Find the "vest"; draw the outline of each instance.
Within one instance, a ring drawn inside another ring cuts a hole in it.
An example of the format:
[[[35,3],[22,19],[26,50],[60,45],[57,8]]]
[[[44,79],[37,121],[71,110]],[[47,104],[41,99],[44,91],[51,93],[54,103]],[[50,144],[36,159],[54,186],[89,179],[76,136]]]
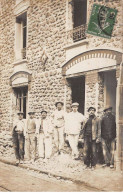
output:
[[[34,119],[28,119],[27,124],[28,133],[30,134],[31,133],[35,133],[36,129],[36,124]]]

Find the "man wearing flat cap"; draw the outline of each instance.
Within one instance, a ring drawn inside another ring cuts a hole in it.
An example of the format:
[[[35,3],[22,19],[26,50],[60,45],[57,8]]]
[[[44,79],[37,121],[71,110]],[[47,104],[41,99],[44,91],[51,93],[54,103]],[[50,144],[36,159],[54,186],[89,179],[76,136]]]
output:
[[[101,138],[101,129],[100,120],[97,116],[96,118],[95,111],[97,110],[93,107],[89,107],[88,111],[89,115],[90,116],[86,119],[83,129],[84,145],[84,160],[85,168],[90,168],[88,167],[92,168],[92,170],[95,168],[96,164],[96,143],[99,143]]]
[[[67,131],[69,143],[72,150],[72,157],[74,160],[78,160],[79,158],[78,144],[79,136],[81,130],[81,126],[85,118],[84,117],[81,113],[78,112],[78,110],[79,104],[76,102],[72,104],[72,112],[68,113],[67,120],[70,122],[67,125]]]
[[[103,167],[108,166],[110,166],[110,168],[114,168],[114,156],[115,146],[116,130],[116,126],[115,117],[112,113],[112,107],[110,106],[106,106],[106,108],[104,110],[105,114],[103,118],[102,117],[101,127],[101,131],[102,145],[104,158],[105,164],[104,163]]]
[[[36,123],[35,114],[34,110],[30,110],[28,113],[29,117],[26,122],[24,133],[25,139],[25,157],[28,159],[26,160],[31,160],[31,162],[34,162],[36,157]]]
[[[39,154],[39,158],[45,159],[46,162],[49,158],[50,159],[52,152],[52,126],[50,118],[47,116],[47,112],[46,110],[42,110],[41,113],[41,119],[39,119],[38,127],[37,130],[37,134],[39,134],[39,151],[38,149]]]
[[[15,151],[16,161],[17,165],[19,163],[23,163],[24,157],[24,136],[25,120],[23,118],[23,112],[19,111],[18,112],[18,119],[14,121],[13,126],[13,130],[12,134],[13,140],[13,146]]]
[[[59,154],[57,155],[61,154],[62,151],[64,147],[64,112],[62,108],[63,108],[63,103],[59,101],[57,103],[56,101],[55,107],[56,105],[56,110],[54,111],[52,115],[53,119],[54,133],[54,142],[56,150],[56,155]]]

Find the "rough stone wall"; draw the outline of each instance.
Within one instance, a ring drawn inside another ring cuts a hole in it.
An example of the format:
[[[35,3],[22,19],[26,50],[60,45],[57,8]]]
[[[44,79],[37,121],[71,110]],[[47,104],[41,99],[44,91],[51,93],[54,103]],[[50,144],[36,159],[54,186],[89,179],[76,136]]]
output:
[[[118,11],[114,27],[112,35],[112,38],[110,39],[100,37],[88,34],[86,34],[86,39],[89,39],[88,47],[87,50],[89,50],[93,48],[99,48],[101,47],[106,48],[119,49],[121,50],[122,48],[123,36],[123,32],[122,23],[123,19],[122,15],[123,9],[123,1],[121,0],[88,0],[87,3],[87,25],[88,25],[92,9],[94,3],[101,4],[99,5],[104,5],[111,8],[117,9]],[[72,4],[68,5],[68,15],[67,22],[69,26],[72,26],[71,18],[72,10],[71,5]],[[73,40],[71,38],[71,34],[69,31],[67,36],[69,37],[69,38],[66,43],[67,43],[66,45],[67,47],[67,44],[72,44],[73,42]],[[72,28],[71,29],[72,31]]]
[[[15,3],[15,1],[13,0],[1,0],[0,3],[0,127],[0,147],[2,151],[7,150],[8,146],[12,146],[11,139],[11,88],[9,82],[9,77],[13,70],[13,66],[12,64],[14,61],[14,36],[15,30],[14,25],[15,20],[13,12],[13,7]]]
[[[59,100],[64,102],[64,88],[62,75],[61,70],[61,66],[65,60],[65,52],[63,48],[65,44],[65,38],[66,11],[65,13],[66,7],[66,0],[61,1],[57,0],[52,1],[46,0],[39,1],[37,0],[30,0],[30,6],[28,12],[28,41],[27,52],[28,68],[33,72],[32,76],[32,80],[29,89],[29,107],[33,107],[36,111],[38,113],[43,109],[50,111],[50,112],[55,109],[54,103]]]
[[[36,112],[36,117],[39,118],[41,109],[46,109],[50,115],[55,108],[55,102],[59,100],[64,102],[64,84],[62,75],[61,66],[65,60],[65,52],[63,48],[65,44],[66,40],[65,31],[66,33],[66,0],[61,1],[57,0],[30,0],[30,6],[27,11],[27,18],[28,22],[27,27],[28,28],[27,33],[27,55],[28,69],[32,71],[32,79],[29,85],[28,100],[28,108],[34,108]],[[15,1],[9,0],[2,0],[0,8],[0,17],[1,21],[0,25],[1,43],[0,49],[1,57],[0,61],[1,73],[1,84],[0,88],[1,98],[1,118],[0,143],[5,149],[1,149],[1,153],[10,146],[12,146],[11,138],[11,134],[12,120],[13,119],[12,112],[12,108],[16,107],[15,102],[16,98],[14,92],[11,87],[9,83],[9,78],[13,71],[14,55],[15,31],[15,20],[14,11]]]
[[[65,50],[63,49],[67,42],[66,37],[66,0],[30,0],[30,6],[27,11],[28,24],[27,53],[28,68],[32,71],[32,80],[29,86],[29,91],[28,95],[29,101],[29,108],[34,108],[36,112],[36,117],[39,117],[41,109],[47,109],[47,111],[51,113],[55,108],[55,101],[59,100],[64,101],[64,83],[63,78],[61,72],[61,66],[65,61]],[[15,98],[13,92],[9,83],[9,79],[11,74],[13,70],[14,54],[15,30],[15,19],[14,12],[15,0],[1,0],[0,3],[0,71],[1,75],[0,80],[0,96],[1,94],[0,103],[1,107],[0,114],[0,121],[1,125],[0,134],[0,144],[9,147],[5,144],[10,143],[7,137],[11,134],[10,130],[12,122],[11,108],[15,106],[12,102],[12,98],[11,94],[13,93],[13,98]],[[118,49],[122,47],[121,35],[122,31],[121,24],[122,18],[122,11],[121,0],[112,2],[106,2],[106,6],[112,7],[118,9],[118,13],[112,39],[106,39],[89,35],[86,36],[89,40],[88,50],[94,47],[105,47],[116,48]],[[99,86],[96,86],[96,82],[98,81],[98,76],[96,72],[91,72],[86,75],[86,110],[91,105],[95,106],[95,100],[97,97],[97,87],[99,87],[99,103],[98,107],[100,112],[100,108],[103,103],[102,87],[103,88],[102,80],[99,78]],[[71,101],[71,93],[70,86],[67,86],[67,94],[66,98],[67,102]],[[95,1],[89,0],[88,13],[88,20],[89,18],[92,6]],[[100,1],[99,4],[104,4],[104,1]]]
[[[122,0],[107,1],[105,0],[100,1],[96,0],[97,1],[91,0],[89,0],[88,7],[88,20],[87,24],[89,21],[89,19],[90,17],[93,4],[95,3],[103,5],[107,5],[105,6],[110,7],[118,10],[118,11],[115,24],[114,27],[112,35],[112,38],[110,39],[103,38],[87,34],[87,38],[89,39],[89,45],[88,49],[94,47],[106,47],[110,48],[114,49],[112,48],[122,49],[122,42],[123,38],[122,40],[123,33],[122,22],[122,18],[123,4]]]
[[[104,104],[104,74],[103,73],[99,73],[98,78],[99,89],[99,93],[97,94],[99,94],[98,101],[98,115],[101,116],[102,116],[103,112]]]
[[[86,114],[88,109],[90,106],[94,106],[96,109],[97,105],[96,106],[97,101],[96,100],[98,96],[97,91],[97,86],[96,86],[98,82],[98,75],[97,71],[90,71],[90,72],[86,74],[85,81],[85,95],[86,93],[85,102],[86,100],[85,105],[85,114]]]

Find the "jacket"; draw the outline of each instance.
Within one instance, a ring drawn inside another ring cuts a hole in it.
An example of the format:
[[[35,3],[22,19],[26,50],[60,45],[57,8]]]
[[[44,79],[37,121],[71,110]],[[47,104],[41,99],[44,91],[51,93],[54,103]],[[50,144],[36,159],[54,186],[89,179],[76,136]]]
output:
[[[116,127],[115,116],[111,114],[110,115],[106,115],[102,118],[101,127],[101,137],[106,140],[112,140],[116,138]]]
[[[43,134],[45,138],[46,137],[51,136],[51,135],[53,131],[52,125],[51,122],[52,121],[48,118],[44,119],[43,120],[41,119],[38,120],[38,124],[36,130],[36,132],[39,136],[39,134]]]
[[[100,142],[101,138],[101,126],[100,119],[99,118],[95,116],[92,120],[92,140],[94,140],[98,139]],[[83,126],[82,134],[82,138],[85,138],[86,137],[85,132],[86,134],[86,124],[88,120],[88,117],[85,121],[84,125]]]
[[[65,116],[65,118],[67,121],[67,134],[71,134],[75,135],[80,134],[81,129],[81,125],[84,121],[85,119],[83,115],[81,113],[77,112],[70,112],[69,114],[68,112],[67,119]]]

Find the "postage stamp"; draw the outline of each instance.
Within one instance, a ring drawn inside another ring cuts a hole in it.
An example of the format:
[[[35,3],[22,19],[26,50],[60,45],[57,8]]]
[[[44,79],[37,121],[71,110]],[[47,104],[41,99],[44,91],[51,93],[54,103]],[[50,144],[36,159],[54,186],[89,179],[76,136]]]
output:
[[[98,4],[94,4],[92,10],[91,14],[90,19],[86,33],[110,39],[112,34],[113,28],[114,26],[117,13],[117,10],[109,7],[107,7],[103,5],[103,6]]]

